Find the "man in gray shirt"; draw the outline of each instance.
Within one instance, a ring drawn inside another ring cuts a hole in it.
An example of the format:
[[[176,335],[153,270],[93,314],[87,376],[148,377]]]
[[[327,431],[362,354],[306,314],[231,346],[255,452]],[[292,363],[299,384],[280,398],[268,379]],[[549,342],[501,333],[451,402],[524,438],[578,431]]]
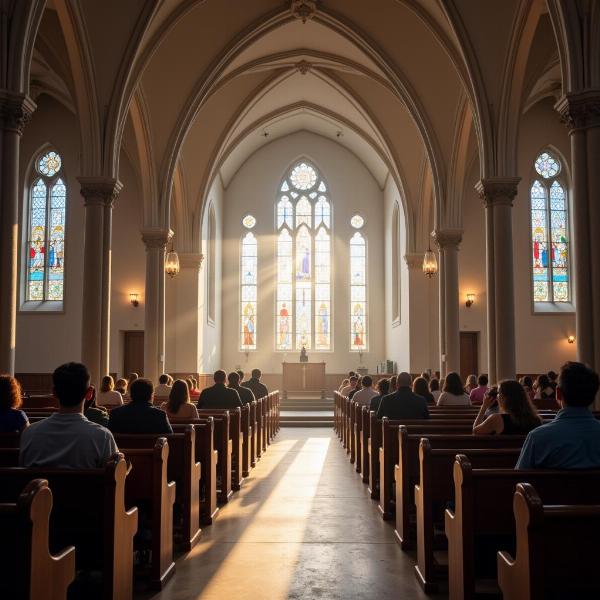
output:
[[[118,450],[112,433],[105,428],[85,418],[83,412],[84,402],[92,397],[93,389],[90,385],[90,374],[84,364],[70,362],[59,367],[53,372],[53,392],[59,402],[59,411],[51,416],[28,427],[21,435],[19,461],[20,466],[74,469],[102,468]]]

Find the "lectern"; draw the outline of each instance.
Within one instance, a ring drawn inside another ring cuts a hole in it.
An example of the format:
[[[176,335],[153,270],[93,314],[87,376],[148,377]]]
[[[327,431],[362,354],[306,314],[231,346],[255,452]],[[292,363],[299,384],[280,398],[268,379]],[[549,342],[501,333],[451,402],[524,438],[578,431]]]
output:
[[[324,399],[326,386],[325,383],[325,372],[326,362],[310,363],[312,362],[295,363],[283,362],[283,382],[282,387],[286,396],[291,392],[318,392]]]

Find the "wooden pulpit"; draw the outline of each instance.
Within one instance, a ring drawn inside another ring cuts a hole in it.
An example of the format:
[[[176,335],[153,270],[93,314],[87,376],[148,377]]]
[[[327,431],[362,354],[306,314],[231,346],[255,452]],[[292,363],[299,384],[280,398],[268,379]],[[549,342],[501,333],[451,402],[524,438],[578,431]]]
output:
[[[318,392],[323,398],[325,391],[325,370],[326,362],[313,363],[309,362],[297,363],[283,362],[283,382],[282,387],[284,392],[287,394],[295,392]]]

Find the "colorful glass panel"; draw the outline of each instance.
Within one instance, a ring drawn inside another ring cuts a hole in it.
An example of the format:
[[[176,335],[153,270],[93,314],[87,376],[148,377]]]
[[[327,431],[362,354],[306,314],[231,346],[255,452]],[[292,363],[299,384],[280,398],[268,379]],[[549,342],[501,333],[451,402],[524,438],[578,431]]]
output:
[[[311,278],[311,248],[312,242],[310,234],[305,226],[302,226],[296,235],[296,281],[309,281]]]
[[[367,308],[366,285],[366,243],[364,238],[360,232],[356,232],[350,240],[350,280],[351,284],[350,293],[350,350],[363,351],[367,348]]]
[[[311,203],[306,196],[302,196],[296,204],[296,228],[300,227],[300,225],[305,224],[310,228],[311,227],[311,223],[312,207]]]
[[[364,219],[361,215],[357,214],[355,214],[351,219],[351,226],[356,229],[361,229],[364,224]]]
[[[248,214],[243,218],[242,223],[245,228],[250,229],[254,228],[256,224],[256,220],[254,216],[250,214]]]
[[[278,218],[277,223],[278,228],[281,228],[284,224],[293,229],[293,207],[287,195],[283,195],[281,199],[278,204],[277,211]]]
[[[544,179],[534,181],[530,190],[531,213],[532,267],[532,281],[534,302],[566,302],[570,301],[568,222],[566,194],[563,187],[555,177],[561,170],[560,163],[548,153],[544,152],[535,160],[535,169]]]
[[[310,350],[312,346],[311,342],[312,338],[311,331],[312,285],[310,282],[297,282],[296,287],[296,349],[305,348]]]
[[[41,157],[38,162],[38,170],[41,175],[48,177],[53,177],[60,171],[62,164],[62,160],[59,154],[53,151],[50,151]]]
[[[317,175],[315,169],[311,166],[303,162],[294,167],[290,175],[290,181],[293,187],[299,190],[307,190],[313,188],[317,180]]]
[[[279,235],[278,242],[277,300],[276,331],[276,349],[285,351],[292,349],[292,330],[293,318],[292,314],[293,292],[293,244],[292,237],[287,229],[283,229]]]
[[[320,195],[318,201],[315,206],[315,228],[319,227],[319,225],[324,225],[328,228],[332,227],[331,226],[331,211],[329,203],[324,195]]]
[[[241,281],[241,288],[240,321],[241,327],[240,332],[241,336],[240,341],[242,351],[256,350],[257,286],[258,257],[257,246],[257,240],[253,233],[248,232],[242,240],[240,273]]]

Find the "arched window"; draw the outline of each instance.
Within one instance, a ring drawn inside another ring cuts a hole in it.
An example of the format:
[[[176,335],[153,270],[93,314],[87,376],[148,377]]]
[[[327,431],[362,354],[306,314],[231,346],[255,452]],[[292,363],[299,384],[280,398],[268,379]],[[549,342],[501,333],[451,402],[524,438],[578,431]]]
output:
[[[368,332],[367,293],[366,258],[366,242],[360,230],[364,224],[363,218],[359,214],[351,218],[351,225],[357,230],[353,235],[350,241],[350,350],[361,352],[367,350]]]
[[[392,270],[391,274],[392,296],[392,323],[397,325],[400,321],[400,277],[399,266],[400,262],[399,257],[399,213],[398,204],[394,201],[392,213]]]
[[[276,208],[277,248],[276,337],[276,350],[283,351],[302,348],[320,350],[331,350],[331,208],[327,187],[316,168],[305,161],[300,161],[290,170],[280,187]]]
[[[208,283],[208,309],[207,314],[209,322],[214,324],[216,312],[216,221],[214,209],[211,203],[209,208],[208,223]]]
[[[241,329],[240,348],[245,352],[256,349],[257,301],[257,269],[258,263],[257,240],[252,232],[248,231],[241,240],[240,286],[241,285],[240,317]],[[256,219],[251,215],[246,215],[242,221],[243,226],[249,231],[256,225]]]
[[[538,156],[534,164],[537,177],[533,182],[530,189],[531,215],[532,265],[533,298],[535,303],[562,303],[571,301],[570,283],[569,235],[567,195],[560,178],[561,164],[557,158],[549,152],[545,151]]]
[[[26,283],[25,298],[26,302],[63,301],[64,295],[65,228],[67,192],[60,154],[54,151],[47,151],[37,159],[35,167],[35,176],[30,186],[27,232],[26,261]]]

